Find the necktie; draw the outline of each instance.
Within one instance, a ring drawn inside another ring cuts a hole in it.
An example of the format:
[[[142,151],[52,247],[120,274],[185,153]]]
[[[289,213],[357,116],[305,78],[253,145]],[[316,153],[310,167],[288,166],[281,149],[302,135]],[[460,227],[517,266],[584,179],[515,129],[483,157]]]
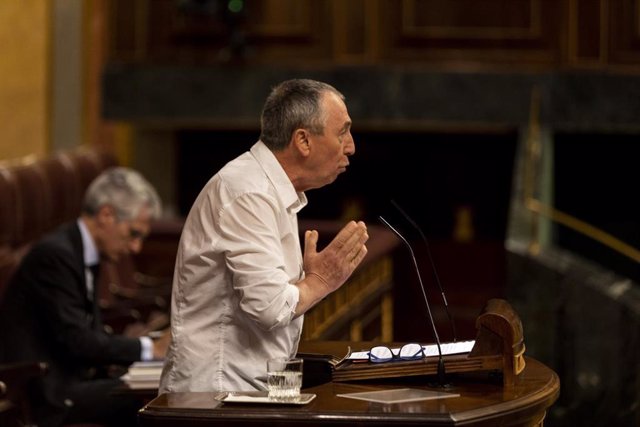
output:
[[[87,313],[89,322],[97,329],[101,328],[101,323],[99,315],[99,305],[97,299],[97,293],[96,288],[98,283],[100,270],[99,264],[95,264],[87,267],[87,278],[86,282],[87,288],[87,296],[90,303],[89,313]]]
[[[87,267],[89,274],[87,274],[87,278],[86,282],[87,286],[87,295],[90,300],[94,300],[95,291],[99,278],[100,267],[99,263]]]

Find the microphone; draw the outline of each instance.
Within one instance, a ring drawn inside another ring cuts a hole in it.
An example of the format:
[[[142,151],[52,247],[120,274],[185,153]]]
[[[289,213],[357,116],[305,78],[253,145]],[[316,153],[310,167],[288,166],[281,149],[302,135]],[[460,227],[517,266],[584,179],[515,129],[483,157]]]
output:
[[[411,224],[418,232],[426,246],[428,258],[430,262],[434,278],[440,292],[448,319],[452,330],[453,342],[457,342],[457,337],[455,325],[449,309],[447,300],[436,269],[430,249],[429,243],[425,235],[422,230],[414,220],[392,199],[391,204],[399,211],[409,224]]]
[[[442,387],[447,387],[445,376],[446,376],[444,361],[441,348],[441,344],[432,314],[426,293],[413,249],[409,242],[388,222],[381,216],[378,216],[379,220],[399,238],[403,241],[409,250],[416,272],[419,283],[422,291],[428,314],[429,319],[436,342],[438,353],[437,375],[438,381],[438,385]]]

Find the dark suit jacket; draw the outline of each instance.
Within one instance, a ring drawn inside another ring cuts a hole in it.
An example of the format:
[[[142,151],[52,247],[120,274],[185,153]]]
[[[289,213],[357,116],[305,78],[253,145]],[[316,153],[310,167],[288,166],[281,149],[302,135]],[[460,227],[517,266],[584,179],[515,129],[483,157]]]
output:
[[[107,334],[104,330],[98,306],[96,287],[92,300],[87,295],[85,266],[83,259],[83,245],[78,224],[74,222],[62,227],[35,244],[20,264],[0,304],[0,362],[25,361],[41,361],[49,363],[49,371],[33,390],[36,413],[50,420],[65,417],[65,391],[72,383],[90,379],[97,369],[110,364],[120,364],[127,365],[140,358],[141,348],[139,339]]]

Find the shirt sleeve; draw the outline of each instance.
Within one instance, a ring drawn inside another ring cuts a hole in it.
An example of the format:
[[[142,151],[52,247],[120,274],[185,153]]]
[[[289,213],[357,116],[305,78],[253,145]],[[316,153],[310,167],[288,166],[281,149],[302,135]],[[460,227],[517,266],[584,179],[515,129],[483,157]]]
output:
[[[275,199],[261,193],[252,193],[240,196],[227,206],[221,216],[220,223],[222,240],[220,244],[224,245],[227,265],[232,274],[232,287],[239,300],[240,309],[261,328],[267,330],[288,325],[292,321],[299,298],[299,291],[295,283],[302,277],[299,239],[287,211],[282,210]]]
[[[140,361],[149,361],[153,359],[153,343],[151,338],[146,336],[139,337],[141,345],[141,352]]]

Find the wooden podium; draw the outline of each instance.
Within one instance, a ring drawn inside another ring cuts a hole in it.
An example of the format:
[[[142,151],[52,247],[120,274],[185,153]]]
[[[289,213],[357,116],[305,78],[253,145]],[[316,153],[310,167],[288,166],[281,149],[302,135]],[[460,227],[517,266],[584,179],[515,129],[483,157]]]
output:
[[[513,387],[518,376],[523,370],[525,366],[524,353],[525,349],[522,324],[520,319],[507,301],[500,299],[491,299],[487,303],[476,321],[477,334],[474,345],[470,353],[443,356],[445,373],[484,372],[494,372],[502,374],[504,387]],[[347,359],[337,363],[333,370],[333,381],[338,382],[416,376],[433,375],[437,374],[438,362],[437,356],[413,361],[393,361],[385,363],[376,363],[352,361]]]
[[[474,346],[470,354],[446,356],[445,363],[447,373],[457,373],[446,389],[430,385],[424,377],[435,373],[437,361],[410,361],[379,364],[340,362],[320,373],[315,382],[308,382],[307,361],[315,362],[308,365],[327,366],[327,360],[338,361],[337,356],[346,354],[348,348],[369,348],[376,343],[333,341],[309,341],[301,343],[299,355],[316,355],[305,361],[305,383],[303,392],[317,395],[310,403],[301,406],[248,403],[224,403],[216,399],[219,393],[213,392],[172,393],[160,395],[147,404],[139,413],[139,425],[143,427],[179,426],[320,426],[324,427],[351,426],[512,426],[541,427],[547,410],[558,398],[560,387],[558,376],[549,368],[535,359],[525,357],[522,326],[518,317],[505,300],[490,300],[478,318],[476,323],[478,330]],[[411,388],[442,391],[456,394],[458,397],[387,404],[350,399],[339,395],[357,392],[398,389]],[[486,373],[502,373],[502,378]]]
[[[335,427],[354,426],[470,426],[481,427],[496,426],[541,427],[548,409],[558,397],[560,386],[557,375],[549,368],[535,359],[526,358],[526,365],[513,386],[505,388],[502,383],[487,376],[478,377],[474,374],[464,373],[457,376],[446,392],[457,393],[460,397],[390,404],[384,404],[351,399],[339,396],[348,393],[406,388],[418,388],[424,390],[439,390],[426,386],[420,377],[396,378],[381,381],[331,382],[303,389],[303,393],[311,393],[316,395],[315,399],[303,406],[258,404],[224,403],[216,400],[217,392],[195,392],[162,394],[151,401],[139,413],[139,426],[144,427],[160,427],[179,426],[183,427],[284,426],[290,427],[301,426]],[[354,343],[333,342],[341,348]]]

